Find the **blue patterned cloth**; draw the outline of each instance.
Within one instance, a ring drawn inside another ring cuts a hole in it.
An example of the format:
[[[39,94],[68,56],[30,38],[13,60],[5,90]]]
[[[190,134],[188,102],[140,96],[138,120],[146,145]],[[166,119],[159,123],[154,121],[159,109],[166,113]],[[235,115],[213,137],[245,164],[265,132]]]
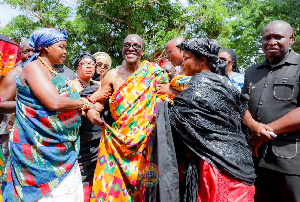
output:
[[[51,28],[42,28],[33,32],[33,33],[30,38],[30,47],[31,45],[34,49],[34,53],[32,57],[24,63],[24,66],[30,62],[36,60],[39,55],[39,51],[43,48],[44,48],[60,41],[66,41],[68,37],[67,33],[66,32],[63,28],[61,32],[55,29]]]
[[[234,86],[239,90],[240,93],[242,88],[243,87],[244,81],[244,76],[243,74],[234,72],[235,73],[230,74],[229,77]]]

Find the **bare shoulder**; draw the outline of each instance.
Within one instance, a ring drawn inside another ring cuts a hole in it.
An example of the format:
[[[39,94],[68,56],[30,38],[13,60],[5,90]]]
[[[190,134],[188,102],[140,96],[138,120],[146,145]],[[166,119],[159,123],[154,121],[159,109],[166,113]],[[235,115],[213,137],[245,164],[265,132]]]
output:
[[[21,67],[17,67],[15,68],[9,72],[5,78],[4,82],[5,81],[11,81],[15,82],[16,77],[21,73],[22,69]]]

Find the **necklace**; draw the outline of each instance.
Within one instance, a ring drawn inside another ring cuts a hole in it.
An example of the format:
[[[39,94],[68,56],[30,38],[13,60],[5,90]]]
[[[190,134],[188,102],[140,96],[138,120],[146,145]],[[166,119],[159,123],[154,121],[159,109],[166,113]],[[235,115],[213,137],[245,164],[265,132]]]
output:
[[[55,75],[58,73],[51,67],[39,56],[38,58],[41,62],[50,72],[51,73],[54,75]]]
[[[84,89],[88,87],[87,85],[83,84],[79,78],[78,79],[78,75],[76,78],[79,82],[82,88]]]

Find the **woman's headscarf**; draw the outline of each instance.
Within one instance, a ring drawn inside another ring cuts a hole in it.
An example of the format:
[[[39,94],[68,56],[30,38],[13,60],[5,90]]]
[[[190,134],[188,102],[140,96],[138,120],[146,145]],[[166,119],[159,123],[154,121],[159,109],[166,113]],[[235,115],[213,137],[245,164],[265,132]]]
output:
[[[90,52],[86,51],[81,51],[74,59],[72,62],[72,64],[75,68],[77,70],[79,63],[83,58],[91,58],[94,62],[96,65],[96,59]]]
[[[24,64],[24,66],[28,63],[37,59],[38,56],[40,51],[44,48],[60,41],[66,41],[68,37],[67,33],[66,33],[65,29],[63,29],[60,31],[57,30],[52,28],[41,28],[35,31],[34,31],[30,38],[30,46],[34,48],[34,53],[32,57],[27,61]]]
[[[194,54],[198,57],[203,57],[207,58],[208,64],[212,72],[217,73],[222,75],[226,75],[225,70],[225,63],[218,56],[220,46],[218,42],[212,39],[206,38],[202,38],[198,39],[194,39],[189,41],[185,41],[178,45],[176,46],[182,50],[186,50]]]

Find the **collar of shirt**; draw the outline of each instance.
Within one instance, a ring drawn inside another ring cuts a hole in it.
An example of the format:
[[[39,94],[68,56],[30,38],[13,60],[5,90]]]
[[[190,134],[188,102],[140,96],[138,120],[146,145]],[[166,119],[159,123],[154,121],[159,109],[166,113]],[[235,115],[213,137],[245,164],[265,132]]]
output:
[[[270,68],[272,69],[281,67],[287,65],[287,66],[292,65],[298,65],[300,61],[299,60],[296,56],[297,56],[297,53],[296,53],[292,50],[290,48],[289,53],[281,62],[277,63],[279,64],[271,65],[268,60],[269,59],[264,60],[261,64],[262,65],[257,66],[258,70],[260,68]]]

